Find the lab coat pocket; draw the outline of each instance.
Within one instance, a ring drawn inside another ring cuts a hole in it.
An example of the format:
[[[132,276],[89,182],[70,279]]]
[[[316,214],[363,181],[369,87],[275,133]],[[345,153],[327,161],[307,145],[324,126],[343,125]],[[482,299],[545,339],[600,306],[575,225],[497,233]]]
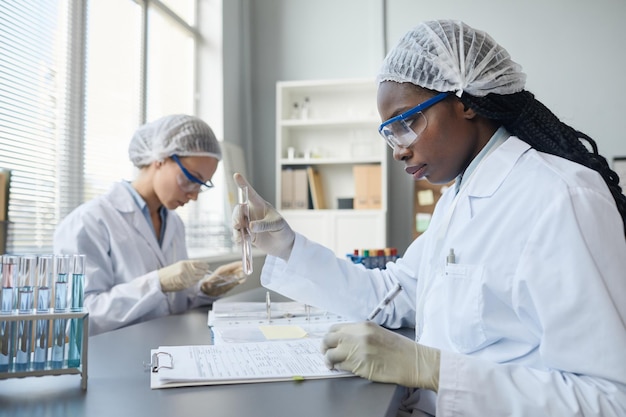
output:
[[[445,266],[443,279],[445,297],[443,302],[447,304],[443,311],[448,314],[449,335],[452,343],[461,353],[467,353],[475,351],[483,345],[487,339],[482,316],[484,301],[482,292],[483,286],[483,265],[449,264]]]

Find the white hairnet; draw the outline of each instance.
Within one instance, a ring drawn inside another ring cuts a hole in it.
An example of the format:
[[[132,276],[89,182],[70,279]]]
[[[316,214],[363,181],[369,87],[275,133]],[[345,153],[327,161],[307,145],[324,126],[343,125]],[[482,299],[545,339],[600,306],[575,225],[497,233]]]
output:
[[[378,76],[378,82],[393,81],[401,83],[409,82],[421,87],[441,92],[455,92],[459,98],[464,91],[473,96],[485,96],[490,93],[501,94],[511,94],[523,90],[526,78],[520,65],[511,60],[509,53],[485,32],[474,29],[461,21],[445,20],[423,22],[407,33],[389,53],[384,60]]]
[[[140,126],[134,134],[129,145],[129,158],[136,167],[146,166],[155,161],[162,160],[175,154],[179,156],[209,156],[221,160],[222,155],[220,147],[214,133],[207,123],[196,117],[182,114],[176,114],[163,117],[154,121]]]

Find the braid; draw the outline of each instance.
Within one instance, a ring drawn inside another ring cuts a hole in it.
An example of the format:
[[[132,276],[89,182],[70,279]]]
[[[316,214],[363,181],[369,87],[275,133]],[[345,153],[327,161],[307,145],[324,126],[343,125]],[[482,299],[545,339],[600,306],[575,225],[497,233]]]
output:
[[[551,111],[535,98],[532,93],[524,90],[517,93],[507,95],[489,94],[484,97],[477,97],[464,93],[461,98],[462,103],[474,109],[480,115],[488,119],[499,122],[511,133],[527,143],[539,151],[562,157],[585,166],[598,172],[606,183],[615,201],[622,218],[626,232],[626,198],[619,184],[619,176],[610,168],[606,159],[598,153],[597,144],[592,138],[560,121]],[[591,147],[591,151],[583,144],[583,140]]]

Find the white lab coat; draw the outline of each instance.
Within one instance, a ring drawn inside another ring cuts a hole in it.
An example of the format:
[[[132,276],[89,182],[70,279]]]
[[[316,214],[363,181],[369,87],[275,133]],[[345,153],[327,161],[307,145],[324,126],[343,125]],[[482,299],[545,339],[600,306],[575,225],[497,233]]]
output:
[[[107,194],[98,197],[80,206],[63,219],[54,233],[54,252],[67,254],[82,253],[86,255],[85,293],[84,304],[89,312],[90,335],[108,331],[134,323],[184,311],[195,306],[210,303],[215,298],[206,297],[199,289],[199,285],[179,292],[162,293],[157,270],[163,267],[188,258],[186,247],[184,226],[179,216],[172,211],[168,211],[166,227],[160,247],[152,227],[137,206],[129,190],[121,183],[116,183]]]
[[[626,244],[622,220],[605,183],[597,173],[567,160],[535,151],[515,137],[511,137],[484,159],[465,189],[461,189],[447,232],[437,248],[437,241],[455,195],[453,186],[445,192],[437,206],[428,230],[411,244],[404,256],[385,270],[366,270],[334,256],[332,252],[298,235],[288,262],[268,256],[262,272],[262,285],[299,300],[362,320],[396,281],[406,289],[375,320],[389,327],[417,325],[416,336],[420,343],[442,349],[438,396],[431,391],[415,392],[416,408],[438,416],[583,416],[622,417],[626,415]],[[447,266],[445,261],[450,248],[454,249],[457,263]],[[418,309],[420,297],[425,297],[423,327]]]

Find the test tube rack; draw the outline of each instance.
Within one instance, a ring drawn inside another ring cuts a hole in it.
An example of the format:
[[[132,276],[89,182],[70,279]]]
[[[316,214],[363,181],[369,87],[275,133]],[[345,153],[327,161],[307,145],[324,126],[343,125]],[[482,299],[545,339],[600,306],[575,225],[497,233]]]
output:
[[[87,385],[87,374],[88,342],[89,326],[88,313],[84,308],[80,311],[64,312],[54,312],[51,308],[48,313],[41,313],[41,312],[30,314],[17,313],[17,311],[13,314],[0,314],[0,322],[10,322],[33,321],[33,328],[37,322],[41,320],[47,320],[49,329],[53,327],[53,322],[58,319],[81,319],[83,324],[80,357],[80,365],[76,367],[69,367],[66,360],[61,368],[52,368],[47,363],[45,369],[12,370],[10,369],[6,372],[0,372],[0,380],[12,378],[20,378],[32,376],[75,374],[81,375],[81,388],[86,391]]]

